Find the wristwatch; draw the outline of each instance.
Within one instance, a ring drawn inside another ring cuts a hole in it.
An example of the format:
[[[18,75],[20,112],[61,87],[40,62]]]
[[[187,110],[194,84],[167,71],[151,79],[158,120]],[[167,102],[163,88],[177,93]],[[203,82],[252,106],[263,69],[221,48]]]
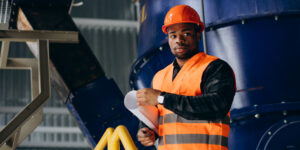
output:
[[[161,92],[160,97],[159,95],[157,100],[159,104],[163,104],[164,100],[164,95],[167,93],[165,92]]]

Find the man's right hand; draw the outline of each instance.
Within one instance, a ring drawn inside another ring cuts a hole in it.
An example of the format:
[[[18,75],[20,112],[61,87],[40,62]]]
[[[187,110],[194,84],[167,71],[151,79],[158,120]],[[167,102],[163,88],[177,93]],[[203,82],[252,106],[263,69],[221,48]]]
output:
[[[137,134],[138,139],[139,143],[140,141],[142,145],[147,146],[151,146],[155,144],[155,135],[154,131],[150,130],[151,129],[145,127],[140,129],[139,130]]]

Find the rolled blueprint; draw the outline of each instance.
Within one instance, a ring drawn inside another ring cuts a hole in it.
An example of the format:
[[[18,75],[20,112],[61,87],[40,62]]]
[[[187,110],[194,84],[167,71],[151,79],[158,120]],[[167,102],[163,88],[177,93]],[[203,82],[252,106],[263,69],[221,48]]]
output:
[[[125,107],[131,112],[140,120],[144,123],[150,128],[157,133],[158,133],[158,119],[159,115],[157,107],[153,106],[137,106],[136,103],[137,103],[136,92],[135,90],[128,92],[125,97],[124,100]]]

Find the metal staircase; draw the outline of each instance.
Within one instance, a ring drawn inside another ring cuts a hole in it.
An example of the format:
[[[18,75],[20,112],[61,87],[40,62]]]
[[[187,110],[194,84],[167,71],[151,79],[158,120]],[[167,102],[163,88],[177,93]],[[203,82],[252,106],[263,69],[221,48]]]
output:
[[[74,43],[78,42],[78,33],[69,31],[68,32],[62,31],[26,31],[10,30],[6,31],[0,31],[0,39],[2,43],[0,62],[0,69],[22,69],[31,71],[32,101],[20,112],[10,121],[6,127],[1,130],[0,135],[0,150],[13,150],[18,145],[40,124],[42,120],[42,112],[45,102],[49,99],[50,95],[50,86],[49,63],[49,41],[53,42],[57,42]],[[8,58],[9,46],[11,41],[20,42],[36,42],[38,46],[38,58]]]

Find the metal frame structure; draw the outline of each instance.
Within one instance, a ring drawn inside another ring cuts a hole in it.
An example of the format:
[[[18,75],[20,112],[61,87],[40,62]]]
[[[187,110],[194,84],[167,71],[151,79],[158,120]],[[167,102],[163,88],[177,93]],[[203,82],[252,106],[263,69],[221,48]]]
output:
[[[73,18],[74,21],[78,26],[87,27],[101,28],[105,27],[118,28],[136,28],[138,31],[139,25],[138,21],[132,21],[120,20],[106,19],[102,19],[84,18]]]
[[[91,147],[83,136],[81,130],[76,125],[73,118],[67,108],[61,107],[60,108],[56,107],[49,107],[48,103],[52,103],[55,101],[61,102],[62,101],[51,98],[47,102],[47,103],[43,109],[43,122],[36,128],[34,130],[17,148],[27,148],[31,147],[48,148],[89,148]],[[22,107],[10,106],[7,107],[3,106],[0,109],[0,117],[1,113],[5,116],[9,114],[11,115],[20,112],[22,109]],[[0,130],[4,128],[3,124],[0,125]],[[52,123],[53,126],[48,126]]]
[[[205,25],[206,27],[205,22],[205,17],[204,4],[204,0],[201,0],[201,16],[204,27],[204,29],[202,33],[203,43],[203,50],[206,54],[207,52],[207,45],[206,36]]]
[[[43,107],[45,103],[50,97],[50,86],[49,63],[49,42],[57,42],[74,43],[78,42],[78,32],[52,31],[24,31],[12,30],[10,31],[0,31],[0,39],[2,42],[2,47],[0,61],[0,69],[17,69],[30,70],[31,72],[32,102],[25,106],[22,111],[17,114],[8,124],[7,126],[0,131],[0,150],[13,150],[41,123],[42,119],[42,115]],[[18,42],[27,42],[29,41],[38,43],[38,58],[8,58],[9,44],[11,41]]]

